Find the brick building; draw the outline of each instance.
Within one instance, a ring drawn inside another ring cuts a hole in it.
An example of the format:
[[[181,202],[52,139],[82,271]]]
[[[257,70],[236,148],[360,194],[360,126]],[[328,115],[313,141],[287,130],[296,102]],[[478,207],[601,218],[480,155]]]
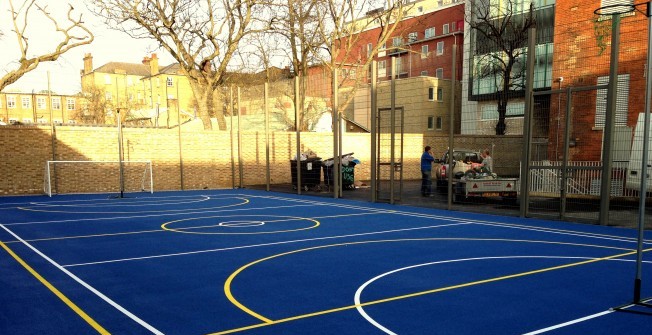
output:
[[[611,16],[596,16],[593,11],[600,7],[615,2],[606,0],[581,1],[577,0],[558,0],[556,4],[555,33],[554,39],[555,49],[553,61],[553,77],[557,79],[554,88],[585,87],[608,84],[609,68],[611,48]],[[645,101],[645,80],[647,49],[647,24],[648,20],[645,16],[645,6],[639,8],[643,12],[635,11],[622,15],[620,19],[620,50],[618,69],[618,97],[616,102],[615,135],[613,146],[615,161],[628,160],[632,142],[633,133],[639,114],[644,111]],[[573,106],[571,114],[571,127],[568,131],[571,139],[570,159],[581,161],[600,161],[603,142],[606,105],[606,89],[596,89],[572,94]],[[550,120],[565,119],[565,106],[552,103],[551,108]],[[563,149],[563,141],[555,141],[558,143],[549,147],[549,158],[558,160]],[[562,139],[565,127],[550,127],[550,139]],[[566,101],[566,95],[554,95],[551,101]],[[620,1],[632,4],[631,0]]]
[[[378,97],[379,101],[378,108],[390,108],[390,97],[389,82],[392,72],[392,58],[395,59],[397,78],[397,97],[396,106],[403,109],[406,122],[403,131],[430,135],[449,133],[450,96],[451,90],[457,90],[456,97],[460,96],[458,82],[462,77],[462,52],[464,21],[464,3],[453,0],[423,0],[411,1],[404,5],[405,11],[404,19],[396,24],[396,28],[386,43],[380,46],[378,54],[373,56],[377,62],[377,76],[379,83]],[[378,42],[382,27],[372,26],[357,35],[357,44],[347,59],[339,59],[340,62],[354,64],[366,61]],[[353,102],[346,111],[347,116],[355,122],[368,128],[370,124],[369,109],[369,86],[362,86],[358,91]],[[457,77],[452,79],[453,45],[458,45],[456,64]]]

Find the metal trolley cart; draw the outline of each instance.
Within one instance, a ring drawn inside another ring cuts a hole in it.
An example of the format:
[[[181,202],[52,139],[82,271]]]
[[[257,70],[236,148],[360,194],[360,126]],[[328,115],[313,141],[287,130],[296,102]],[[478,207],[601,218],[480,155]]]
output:
[[[321,158],[315,157],[300,161],[300,173],[301,185],[304,190],[307,191],[311,189],[318,191],[321,190],[320,183],[321,185],[321,171],[322,163]],[[290,160],[291,176],[293,189],[297,189],[297,165],[296,160]]]

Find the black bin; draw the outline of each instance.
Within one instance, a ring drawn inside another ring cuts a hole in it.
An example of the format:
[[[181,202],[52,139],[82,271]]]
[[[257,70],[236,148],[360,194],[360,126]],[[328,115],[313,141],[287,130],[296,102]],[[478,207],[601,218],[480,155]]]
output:
[[[342,189],[355,189],[354,180],[354,172],[356,163],[350,161],[347,166],[341,165],[342,183]],[[334,185],[334,180],[333,173],[334,165],[328,165],[330,166],[323,165],[324,173],[324,178],[325,184],[330,186]]]
[[[319,189],[321,182],[321,175],[322,163],[321,158],[317,157],[315,158],[309,158],[305,160],[300,161],[300,167],[301,185],[306,191],[312,188]],[[293,189],[297,189],[297,165],[296,160],[290,160],[291,176]]]

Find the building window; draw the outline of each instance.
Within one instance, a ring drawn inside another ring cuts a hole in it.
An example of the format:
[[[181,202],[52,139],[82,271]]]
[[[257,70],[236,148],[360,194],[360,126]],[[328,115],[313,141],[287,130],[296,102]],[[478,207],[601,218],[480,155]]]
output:
[[[452,29],[452,31],[457,31],[457,21],[456,23],[455,21],[451,23]]]
[[[379,46],[378,57],[384,57],[386,54],[386,44],[384,43]]]
[[[423,76],[428,76],[428,71],[426,70],[422,70],[424,71],[421,71],[420,75]]]
[[[378,62],[378,77],[384,77],[387,75],[386,70],[386,61],[384,60]]]
[[[173,87],[173,78],[171,77],[167,77],[166,82],[167,87]]]
[[[31,124],[33,122],[32,119],[26,118],[24,118],[22,122],[24,123],[22,124]]]
[[[435,28],[433,27],[429,28],[427,28],[424,33],[424,38],[428,39],[429,38],[433,38],[435,35]]]
[[[404,61],[403,57],[396,57],[396,70],[393,74],[398,75],[406,72],[404,69]]]
[[[75,99],[73,98],[67,98],[67,110],[75,110]]]
[[[437,68],[436,71],[436,77],[439,79],[443,79],[443,68]]]
[[[46,107],[46,99],[43,97],[37,97],[37,102],[36,100],[37,105],[37,109],[42,110],[44,110]]]
[[[448,34],[450,32],[449,29],[449,25],[447,22],[445,25],[444,23],[442,30],[443,28],[442,34]]]
[[[437,101],[443,101],[443,88],[437,88]]]
[[[428,45],[422,45],[421,50],[421,58],[424,59],[428,57],[428,49],[429,51]]]
[[[16,97],[14,96],[7,96],[7,108],[12,109],[16,108]]]
[[[127,77],[127,85],[129,86],[133,86],[133,78],[131,77]]]
[[[367,51],[366,49],[367,55],[367,57],[371,57],[373,49],[373,47],[372,43],[368,43],[367,46]]]
[[[24,109],[30,109],[31,107],[31,98],[28,96],[23,96],[21,97],[22,107]]]
[[[408,42],[410,43],[414,42],[418,40],[418,34],[416,32],[412,32],[408,34]]]
[[[441,41],[437,43],[437,55],[442,55],[444,52],[444,43],[445,42]]]
[[[427,121],[427,130],[433,130],[434,128],[435,119],[434,116],[428,116]]]
[[[435,95],[434,97],[435,92],[435,88],[433,87],[429,87],[428,90],[428,100],[430,101],[434,101]]]
[[[160,87],[160,79],[158,76],[156,79],[156,87]]]
[[[399,47],[403,45],[403,41],[402,37],[393,37],[392,40],[392,46],[395,47]]]
[[[112,101],[112,93],[107,91],[106,93],[105,91],[105,100],[108,101]]]
[[[111,77],[111,76],[107,74],[107,75],[104,76],[105,80],[105,85],[111,85],[112,82]]]
[[[442,129],[442,123],[443,125],[442,118],[443,117],[438,117],[437,116],[436,121],[435,129],[440,130]]]
[[[61,98],[59,97],[53,97],[51,100],[52,109],[56,110],[60,110],[61,108]]]
[[[499,118],[497,104],[493,103],[485,105],[481,106],[482,118],[484,120],[496,120]],[[520,117],[524,116],[524,102],[508,102],[507,110],[506,113],[506,117]]]

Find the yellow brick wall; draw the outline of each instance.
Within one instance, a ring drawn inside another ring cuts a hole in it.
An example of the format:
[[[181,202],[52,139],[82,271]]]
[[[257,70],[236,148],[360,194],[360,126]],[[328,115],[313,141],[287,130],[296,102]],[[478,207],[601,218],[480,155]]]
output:
[[[234,167],[232,163],[230,132],[193,130],[180,132],[176,129],[123,128],[123,151],[125,161],[152,160],[154,190],[181,190],[181,172],[183,168],[183,189],[226,188],[239,185],[240,174],[239,159],[242,163],[244,185],[264,184],[266,179],[266,149],[265,134],[258,132],[242,132],[240,140],[243,149],[238,150],[238,137],[233,138]],[[119,160],[118,147],[118,130],[114,127],[91,127],[71,126],[55,127],[56,141],[54,157],[52,151],[52,139],[49,127],[30,126],[26,127],[0,127],[0,156],[2,163],[0,167],[0,194],[43,194],[45,164],[48,160],[71,161],[115,161]],[[52,185],[53,189],[62,193],[87,192],[119,192],[119,175],[116,163],[110,164],[75,165],[75,169],[62,165],[52,168],[52,174],[57,176]],[[296,132],[276,132],[269,135],[271,184],[291,183],[290,160],[296,153]],[[368,180],[370,175],[370,134],[343,134],[343,153],[353,152],[362,164],[357,166],[355,172],[356,180]],[[420,179],[418,163],[423,145],[422,134],[407,134],[404,139],[404,179]],[[323,159],[331,158],[333,154],[332,133],[301,133],[301,152],[311,150]],[[125,190],[138,190],[144,169],[142,165],[125,166]]]

